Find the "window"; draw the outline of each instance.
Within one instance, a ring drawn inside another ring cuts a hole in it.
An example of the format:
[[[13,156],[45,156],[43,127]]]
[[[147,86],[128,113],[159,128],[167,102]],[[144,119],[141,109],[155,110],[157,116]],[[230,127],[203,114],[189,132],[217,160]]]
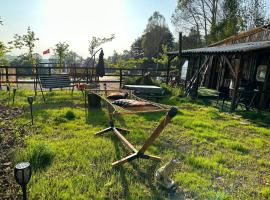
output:
[[[262,82],[266,81],[265,80],[266,73],[267,69],[267,66],[265,65],[259,65],[257,69],[256,80]]]

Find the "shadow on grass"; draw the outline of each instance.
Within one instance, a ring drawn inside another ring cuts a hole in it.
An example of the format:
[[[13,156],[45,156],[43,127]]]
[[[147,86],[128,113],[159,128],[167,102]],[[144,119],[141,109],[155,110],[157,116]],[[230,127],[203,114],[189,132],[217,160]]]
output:
[[[88,124],[95,125],[102,125],[109,126],[109,120],[108,116],[104,111],[103,109],[98,109],[90,108],[92,109],[88,109],[86,115],[86,121]]]
[[[240,115],[244,118],[247,119],[252,122],[258,125],[264,127],[268,127],[269,129],[270,125],[270,114],[269,112],[257,111],[239,111],[236,113]]]
[[[121,180],[122,188],[123,188],[122,195],[125,199],[130,199],[130,195],[128,182],[126,177],[126,173],[125,170],[121,164],[120,166],[119,166],[115,168],[113,168],[117,171],[119,171]],[[121,154],[119,146],[119,142],[121,142],[115,138],[113,134],[113,136],[111,138],[114,144],[115,151],[116,155],[116,159],[119,160],[121,159]]]
[[[163,111],[159,112],[145,113],[139,113],[138,116],[140,116],[144,118],[145,120],[152,121],[160,121],[161,118],[166,115],[165,111]]]

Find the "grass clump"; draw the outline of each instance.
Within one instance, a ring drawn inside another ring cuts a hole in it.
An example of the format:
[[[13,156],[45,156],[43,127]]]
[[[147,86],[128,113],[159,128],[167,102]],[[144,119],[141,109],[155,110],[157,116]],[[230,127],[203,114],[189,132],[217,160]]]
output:
[[[56,116],[54,120],[56,124],[58,124],[67,122],[67,118],[65,118],[61,116],[57,116],[57,118]]]
[[[76,116],[75,115],[73,111],[69,110],[68,110],[65,115],[65,118],[69,120],[74,120]]]
[[[48,146],[43,143],[39,143],[33,147],[28,153],[28,159],[31,165],[34,170],[40,170],[44,169],[50,165],[52,163],[55,156],[55,154]]]
[[[239,152],[244,154],[248,154],[249,152],[249,150],[245,145],[238,141],[231,141],[224,139],[219,140],[217,141],[218,143],[219,144],[227,147],[231,149]]]
[[[155,171],[163,164],[147,160],[135,160],[125,164],[116,169],[112,167],[111,163],[129,155],[119,140],[111,133],[106,134],[102,137],[94,137],[94,133],[108,127],[108,114],[105,106],[100,110],[91,109],[87,116],[83,107],[84,101],[79,91],[74,91],[74,97],[70,99],[70,93],[60,92],[49,95],[50,104],[44,104],[41,96],[37,97],[35,108],[36,124],[33,128],[34,134],[24,134],[24,144],[14,155],[24,159],[14,161],[30,161],[34,169],[42,169],[50,165],[46,170],[34,171],[31,181],[28,186],[31,191],[29,198],[34,199],[85,199],[170,199],[168,191],[159,189],[152,185],[152,181]],[[179,98],[176,93],[181,91],[174,91],[160,101],[166,104],[172,104],[178,107],[181,111],[166,128],[149,149],[147,153],[162,157],[164,161],[176,157],[182,160],[175,169],[172,177],[180,187],[172,197],[174,199],[183,199],[182,196],[192,199],[245,199],[249,200],[258,199],[269,199],[269,169],[270,129],[259,124],[260,120],[249,120],[248,126],[240,123],[244,119],[238,120],[233,115],[218,112],[218,109],[191,101],[187,98]],[[116,127],[127,127],[132,133],[122,133],[136,148],[140,148],[164,116],[165,112],[153,113],[135,114],[115,117]],[[33,92],[20,90],[16,97],[15,106],[27,106],[26,97]],[[29,121],[29,112],[16,119],[16,124],[20,126]],[[0,91],[0,100],[7,97],[6,93]],[[71,111],[73,117],[66,117],[67,111]]]
[[[213,161],[206,158],[200,157],[200,156],[198,157],[192,156],[188,158],[188,163],[195,168],[199,169],[212,170],[217,168],[217,163]]]
[[[261,191],[262,196],[267,199],[270,199],[270,187],[264,187]]]

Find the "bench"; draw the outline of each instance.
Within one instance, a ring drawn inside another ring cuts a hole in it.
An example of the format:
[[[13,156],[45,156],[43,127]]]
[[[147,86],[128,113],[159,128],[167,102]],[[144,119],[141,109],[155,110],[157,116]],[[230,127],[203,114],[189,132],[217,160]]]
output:
[[[45,100],[45,98],[43,93],[42,88],[46,89],[50,89],[50,90],[58,88],[62,89],[63,88],[72,87],[72,94],[73,96],[74,86],[75,86],[71,81],[68,74],[58,74],[60,75],[55,75],[41,76],[39,77],[40,81],[40,85],[43,98],[44,102]]]

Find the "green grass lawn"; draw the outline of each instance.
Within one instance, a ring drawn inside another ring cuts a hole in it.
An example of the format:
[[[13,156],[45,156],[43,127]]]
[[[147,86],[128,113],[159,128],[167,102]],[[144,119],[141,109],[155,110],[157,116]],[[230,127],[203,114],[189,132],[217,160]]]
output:
[[[270,131],[267,124],[270,118],[268,113],[245,113],[241,112],[234,115],[219,112],[218,108],[199,102],[189,103],[187,99],[179,100],[177,96],[167,97],[163,102],[178,106],[180,112],[166,128],[165,130],[149,149],[148,153],[162,157],[164,161],[158,162],[147,160],[135,160],[116,168],[111,167],[112,162],[128,155],[129,151],[125,149],[121,143],[112,133],[108,133],[103,136],[94,136],[94,133],[108,127],[108,115],[105,107],[101,110],[90,110],[87,115],[84,109],[84,102],[81,93],[75,92],[72,98],[69,91],[58,91],[47,94],[47,101],[43,104],[40,93],[34,101],[34,127],[25,124],[30,122],[30,115],[26,98],[29,95],[33,95],[33,91],[26,91],[18,90],[14,106],[23,106],[26,114],[15,120],[18,127],[25,127],[19,129],[17,136],[23,135],[23,147],[17,149],[13,162],[30,161],[34,171],[29,186],[30,199],[183,199],[187,198],[204,199],[270,199]],[[132,130],[124,135],[137,148],[141,147],[146,139],[165,114],[161,113],[137,114],[118,116],[116,121],[117,125]],[[154,175],[156,170],[173,158],[177,158],[181,160],[174,171],[172,178],[178,183],[178,189],[174,192],[160,188],[155,182]],[[0,91],[0,102],[7,104],[8,95],[5,91]]]

